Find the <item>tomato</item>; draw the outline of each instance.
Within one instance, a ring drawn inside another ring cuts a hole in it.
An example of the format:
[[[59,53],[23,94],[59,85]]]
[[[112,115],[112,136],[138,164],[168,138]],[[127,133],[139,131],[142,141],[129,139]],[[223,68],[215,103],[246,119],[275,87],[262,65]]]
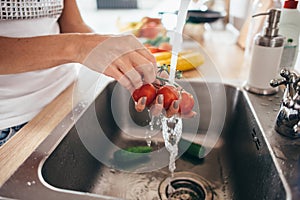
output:
[[[172,45],[169,45],[171,44],[167,42],[163,42],[159,44],[158,48],[162,50],[168,51],[172,51]]]
[[[179,113],[186,114],[192,111],[192,110],[194,106],[194,100],[193,96],[189,93],[185,91],[182,91],[181,94],[181,100],[179,106]]]
[[[162,94],[163,94],[164,98],[164,107],[166,110],[170,107],[171,103],[175,100],[178,100],[179,98],[179,93],[177,89],[173,86],[167,85],[166,85],[162,86],[162,87],[158,89],[157,94],[157,95]]]
[[[143,85],[139,88],[134,91],[132,95],[133,99],[137,102],[140,98],[145,97],[147,97],[146,104],[146,106],[149,106],[154,100],[156,96],[156,88],[151,84],[145,84]]]
[[[151,21],[143,25],[140,31],[140,37],[150,38],[154,39],[153,38],[157,37],[157,36],[159,33],[161,29],[161,28],[160,24],[155,23],[157,22]]]
[[[152,53],[165,52],[168,50],[158,48],[158,47],[146,45],[146,48]]]

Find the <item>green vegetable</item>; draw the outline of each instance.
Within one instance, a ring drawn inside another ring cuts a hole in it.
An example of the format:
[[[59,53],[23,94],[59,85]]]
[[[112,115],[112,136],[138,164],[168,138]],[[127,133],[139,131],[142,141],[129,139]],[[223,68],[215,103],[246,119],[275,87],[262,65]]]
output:
[[[191,142],[183,138],[181,138],[178,145],[180,150],[182,151],[186,151],[183,153],[186,154],[190,156],[199,158],[203,158],[205,153],[205,149],[202,145]]]
[[[161,43],[165,42],[169,42],[170,38],[165,36],[159,36],[153,39],[149,39],[144,42],[144,44],[150,44],[150,45],[158,47]]]
[[[152,147],[144,146],[136,146],[134,147],[129,147],[125,149],[121,149],[114,152],[114,160],[118,162],[124,163],[128,163],[143,159],[148,158],[148,153],[152,152]]]

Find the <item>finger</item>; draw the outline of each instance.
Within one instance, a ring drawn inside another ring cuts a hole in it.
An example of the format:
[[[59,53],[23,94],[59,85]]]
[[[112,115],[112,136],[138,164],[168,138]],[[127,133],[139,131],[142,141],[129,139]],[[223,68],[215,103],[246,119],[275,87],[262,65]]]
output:
[[[155,81],[156,75],[156,65],[155,65],[140,54],[135,52],[134,52],[130,54],[130,60],[132,64],[139,73],[143,75],[144,81],[144,82],[149,83],[151,83]]]
[[[156,60],[153,54],[146,48],[142,49],[135,50],[137,51],[137,52],[147,59],[152,63],[155,65],[156,65]]]
[[[166,112],[166,116],[169,117],[170,117],[178,113],[179,107],[179,100],[174,100],[171,104],[169,108]]]
[[[121,72],[127,77],[132,84],[132,86],[136,89],[142,86],[143,85],[142,76],[139,72],[135,70],[135,69],[130,63],[126,62],[126,59],[122,60],[117,60],[115,63],[118,67]]]
[[[135,89],[128,78],[115,66],[111,65],[113,66],[108,67],[104,72],[104,74],[113,78],[116,80],[124,87],[128,90],[131,92],[129,93],[133,93],[134,89]]]
[[[159,116],[162,112],[164,110],[163,103],[163,95],[161,94],[157,96],[155,102],[155,104],[151,106],[150,111],[153,116]]]
[[[135,107],[136,111],[141,112],[145,109],[146,105],[147,97],[143,97],[139,99],[137,103],[136,101]]]

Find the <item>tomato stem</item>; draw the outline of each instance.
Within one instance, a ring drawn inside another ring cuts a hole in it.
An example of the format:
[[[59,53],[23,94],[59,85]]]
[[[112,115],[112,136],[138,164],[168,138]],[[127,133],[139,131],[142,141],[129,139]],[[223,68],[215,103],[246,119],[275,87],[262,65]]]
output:
[[[156,75],[156,79],[160,80],[163,84],[166,82],[170,83],[171,82],[167,79],[157,76]],[[173,85],[177,87],[181,87],[179,85],[174,82]]]

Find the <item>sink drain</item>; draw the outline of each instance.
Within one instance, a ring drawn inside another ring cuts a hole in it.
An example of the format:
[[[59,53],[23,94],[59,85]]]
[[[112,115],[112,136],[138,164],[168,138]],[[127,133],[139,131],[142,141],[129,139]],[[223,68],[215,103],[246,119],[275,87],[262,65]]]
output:
[[[161,200],[211,200],[213,199],[213,195],[209,188],[211,188],[210,187],[207,181],[199,175],[188,172],[176,172],[178,173],[174,173],[174,177],[172,178],[170,183],[170,178],[167,178],[162,181],[159,187],[159,193]],[[168,188],[170,187],[170,184],[172,188]]]

